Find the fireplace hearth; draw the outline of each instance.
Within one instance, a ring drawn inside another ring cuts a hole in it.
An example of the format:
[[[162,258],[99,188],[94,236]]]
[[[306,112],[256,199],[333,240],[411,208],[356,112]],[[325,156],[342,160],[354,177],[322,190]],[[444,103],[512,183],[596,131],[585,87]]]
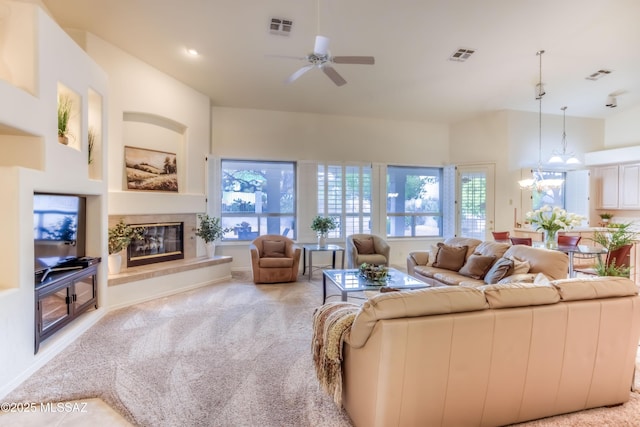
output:
[[[185,259],[184,246],[184,222],[165,222],[159,223],[129,224],[143,229],[142,239],[137,240],[133,240],[127,249],[127,267],[131,267],[181,259]]]

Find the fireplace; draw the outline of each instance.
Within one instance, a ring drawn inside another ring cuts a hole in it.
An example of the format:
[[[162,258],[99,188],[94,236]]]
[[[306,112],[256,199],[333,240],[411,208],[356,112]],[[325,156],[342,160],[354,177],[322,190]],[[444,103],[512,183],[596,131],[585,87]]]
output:
[[[127,249],[127,267],[131,267],[181,259],[185,259],[184,248],[184,222],[164,222],[161,223],[129,224],[143,229],[142,235],[142,239],[133,240]]]

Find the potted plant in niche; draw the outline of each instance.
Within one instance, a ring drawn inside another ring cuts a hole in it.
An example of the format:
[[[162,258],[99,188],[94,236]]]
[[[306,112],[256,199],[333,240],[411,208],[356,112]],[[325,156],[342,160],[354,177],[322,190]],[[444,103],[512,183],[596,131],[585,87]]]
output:
[[[208,258],[214,257],[215,251],[215,241],[221,238],[226,232],[232,231],[231,229],[222,227],[220,218],[216,217],[212,217],[207,214],[198,214],[199,225],[196,230],[196,236],[202,238],[205,243]]]
[[[60,143],[64,145],[68,145],[69,141],[69,136],[68,125],[71,113],[73,102],[68,95],[59,95],[57,112],[58,118],[58,139]]]
[[[118,223],[109,229],[108,234],[108,250],[109,254],[108,259],[108,269],[110,274],[117,274],[120,272],[122,260],[120,252],[126,248],[134,239],[142,239],[142,229],[138,227],[133,227],[125,223],[123,219],[120,219]]]
[[[313,220],[311,224],[310,228],[316,232],[318,236],[318,244],[321,248],[326,246],[326,240],[328,232],[333,230],[337,228],[337,224],[334,218],[329,216],[325,217],[318,215]]]

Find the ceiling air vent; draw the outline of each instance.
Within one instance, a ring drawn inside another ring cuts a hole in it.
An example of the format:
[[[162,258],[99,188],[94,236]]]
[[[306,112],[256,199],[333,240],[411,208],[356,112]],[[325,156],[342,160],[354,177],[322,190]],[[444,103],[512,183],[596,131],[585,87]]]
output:
[[[291,31],[292,25],[293,25],[292,20],[285,19],[281,18],[271,18],[270,25],[270,31],[272,34],[288,36]]]
[[[612,71],[610,70],[602,69],[589,75],[586,79],[589,80],[595,81],[611,73]]]
[[[452,54],[449,58],[449,60],[453,61],[462,62],[466,61],[475,51],[475,49],[461,48],[460,48]]]

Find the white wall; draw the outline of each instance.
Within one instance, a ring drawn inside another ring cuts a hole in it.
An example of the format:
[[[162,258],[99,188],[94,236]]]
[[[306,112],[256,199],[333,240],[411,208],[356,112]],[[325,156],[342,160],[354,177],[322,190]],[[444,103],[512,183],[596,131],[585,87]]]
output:
[[[104,314],[104,300],[99,300],[100,309],[88,312],[43,343],[38,354],[34,356],[34,301],[33,192],[41,191],[82,194],[87,196],[87,255],[106,257],[106,175],[101,167],[93,170],[88,163],[88,145],[87,130],[90,116],[99,123],[103,118],[101,112],[92,111],[89,100],[91,94],[108,103],[107,75],[39,8],[27,3],[4,2],[11,10],[11,28],[5,35],[9,43],[17,40],[21,46],[21,54],[4,56],[9,72],[0,83],[0,131],[3,143],[11,152],[10,160],[3,159],[0,175],[3,185],[0,194],[0,229],[4,238],[0,262],[4,276],[0,282],[0,398],[58,353]],[[73,146],[60,145],[57,138],[56,108],[59,83],[76,93],[75,130]],[[98,274],[99,293],[106,289],[106,265],[101,265]],[[104,161],[106,150],[102,145],[95,154],[97,163]],[[35,85],[28,84],[32,77]]]
[[[640,106],[618,113],[606,120],[605,131],[605,148],[611,148],[623,146],[640,145],[640,120],[637,119],[640,117]]]
[[[448,126],[440,124],[314,114],[218,107],[212,107],[212,154],[221,158],[276,160],[353,161],[405,165],[443,166],[449,162],[448,140],[449,136]],[[220,253],[233,256],[233,269],[250,269],[250,263],[247,243],[223,243],[218,246]],[[404,265],[407,250],[429,247],[423,240],[391,239],[393,263]],[[310,196],[304,188],[298,188],[298,195]],[[304,237],[305,233],[299,230],[299,236]]]

